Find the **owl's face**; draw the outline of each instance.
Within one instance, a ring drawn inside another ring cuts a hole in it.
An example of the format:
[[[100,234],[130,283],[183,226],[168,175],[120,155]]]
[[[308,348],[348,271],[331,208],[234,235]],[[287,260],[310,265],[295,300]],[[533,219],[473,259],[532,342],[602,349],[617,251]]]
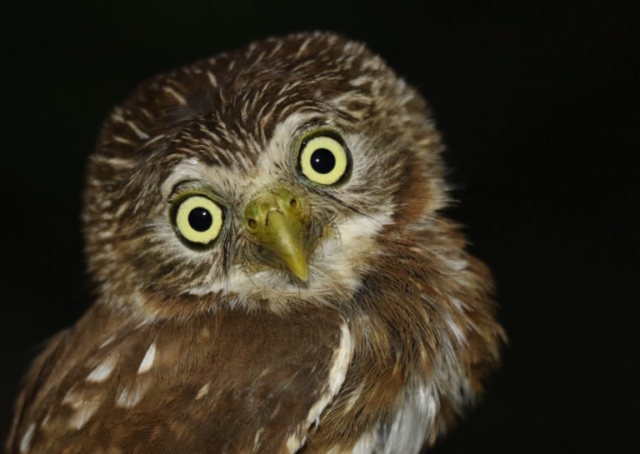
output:
[[[358,288],[372,258],[385,260],[393,243],[439,208],[443,202],[439,139],[431,123],[426,118],[422,99],[365,49],[334,35],[295,36],[265,42],[194,65],[145,85],[107,122],[98,149],[91,160],[85,207],[85,228],[89,266],[104,295],[115,302],[129,294],[153,311],[173,313],[182,304],[207,309],[223,299],[229,303],[283,310],[300,301],[322,304],[349,296]]]

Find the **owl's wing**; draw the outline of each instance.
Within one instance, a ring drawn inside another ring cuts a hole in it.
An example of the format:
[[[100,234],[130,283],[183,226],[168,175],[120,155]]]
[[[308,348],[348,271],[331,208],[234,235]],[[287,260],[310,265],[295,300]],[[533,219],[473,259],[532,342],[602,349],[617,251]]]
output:
[[[45,348],[32,365],[28,375],[24,378],[23,388],[15,403],[14,418],[6,443],[6,452],[13,452],[17,447],[15,440],[25,412],[32,404],[38,391],[42,388],[49,378],[59,357],[64,349],[66,339],[69,335],[69,330],[64,330],[49,340]]]
[[[294,453],[303,445],[308,432],[341,387],[352,357],[351,337],[346,321],[333,311],[317,309],[277,316],[266,312],[225,311],[180,325],[174,321],[127,329],[127,333],[119,333],[109,346],[93,350],[86,357],[78,358],[78,351],[70,346],[85,342],[91,334],[91,328],[74,330],[73,336],[58,341],[65,353],[60,360],[56,353],[61,347],[50,347],[45,358],[39,359],[31,373],[27,395],[47,385],[47,364],[58,360],[55,377],[68,356],[72,365],[58,385],[32,399],[23,397],[9,453],[135,453],[139,454]]]

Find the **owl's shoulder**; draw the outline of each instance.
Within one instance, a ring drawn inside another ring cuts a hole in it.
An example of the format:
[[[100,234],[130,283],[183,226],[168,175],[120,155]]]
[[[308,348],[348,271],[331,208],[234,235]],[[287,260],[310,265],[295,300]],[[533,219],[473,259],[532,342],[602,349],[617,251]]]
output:
[[[99,328],[97,314],[56,338],[33,366],[8,452],[59,452],[67,448],[72,452],[91,452],[114,445],[127,452],[161,446],[176,446],[171,452],[206,452],[206,447],[218,446],[232,452],[258,449],[267,452],[292,452],[303,443],[307,433],[342,385],[352,355],[351,338],[347,324],[335,311],[314,310],[280,316],[268,313],[224,310],[214,314],[183,321],[171,320],[148,323],[126,323],[110,331]]]

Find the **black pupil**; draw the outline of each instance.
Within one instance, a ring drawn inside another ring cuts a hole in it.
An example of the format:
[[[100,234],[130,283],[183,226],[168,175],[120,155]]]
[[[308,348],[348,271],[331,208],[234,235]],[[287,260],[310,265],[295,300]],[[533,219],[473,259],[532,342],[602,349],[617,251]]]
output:
[[[312,153],[311,160],[311,167],[318,173],[322,174],[326,174],[330,172],[334,169],[336,161],[333,153],[327,149],[323,148],[319,148]]]
[[[190,226],[195,230],[201,232],[208,230],[211,226],[213,221],[211,213],[207,210],[200,207],[198,207],[191,210],[189,214],[188,219]]]

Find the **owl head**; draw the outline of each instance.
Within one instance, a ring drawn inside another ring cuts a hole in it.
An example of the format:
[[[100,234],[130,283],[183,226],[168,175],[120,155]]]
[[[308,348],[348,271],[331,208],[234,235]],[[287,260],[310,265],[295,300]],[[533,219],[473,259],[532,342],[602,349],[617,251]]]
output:
[[[313,33],[266,40],[160,76],[142,84],[122,106],[115,109],[104,125],[97,148],[90,159],[84,205],[84,226],[88,267],[102,300],[141,313],[162,316],[188,315],[224,304],[283,311],[301,304],[326,304],[352,296],[376,261],[394,261],[391,243],[401,241],[434,216],[446,201],[439,138],[422,97],[365,47],[333,34]]]

